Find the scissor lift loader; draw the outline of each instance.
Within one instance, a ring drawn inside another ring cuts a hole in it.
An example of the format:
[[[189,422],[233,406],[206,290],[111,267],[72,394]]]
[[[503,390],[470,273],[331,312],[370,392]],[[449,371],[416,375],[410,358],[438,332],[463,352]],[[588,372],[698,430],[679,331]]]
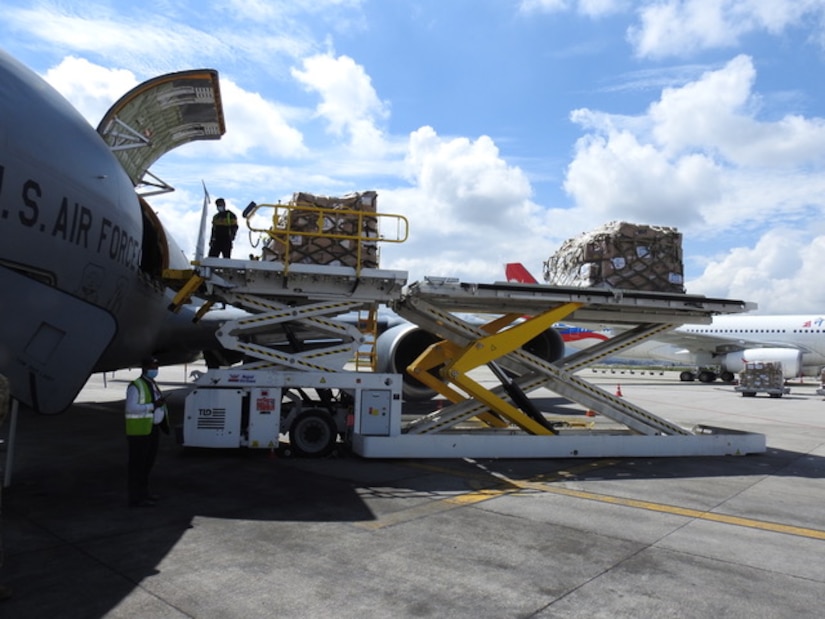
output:
[[[577,370],[686,322],[710,322],[712,315],[747,311],[751,306],[743,301],[712,299],[697,295],[507,283],[464,283],[448,278],[428,278],[406,286],[406,272],[350,267],[207,258],[198,263],[172,305],[181,303],[196,291],[212,303],[219,301],[245,310],[248,314],[223,326],[217,335],[224,347],[244,354],[245,364],[206,372],[187,399],[183,442],[190,445],[272,447],[284,433],[303,455],[325,455],[340,441],[360,456],[385,458],[686,456],[759,453],[765,450],[765,435],[706,426],[684,428],[584,380]],[[356,359],[367,338],[341,316],[348,312],[370,310],[382,305],[440,338],[407,369],[414,377],[446,398],[450,405],[408,420],[401,405],[402,376],[345,370],[347,361]],[[607,323],[628,327],[622,334],[553,363],[527,352],[525,344],[561,320],[582,323]],[[558,423],[535,403],[542,390],[551,391],[612,421],[609,427]],[[294,328],[328,335],[328,344],[286,349],[256,342],[271,329],[288,333]],[[501,384],[489,389],[475,379],[475,369],[488,367]],[[226,426],[215,421],[214,409],[221,409]]]

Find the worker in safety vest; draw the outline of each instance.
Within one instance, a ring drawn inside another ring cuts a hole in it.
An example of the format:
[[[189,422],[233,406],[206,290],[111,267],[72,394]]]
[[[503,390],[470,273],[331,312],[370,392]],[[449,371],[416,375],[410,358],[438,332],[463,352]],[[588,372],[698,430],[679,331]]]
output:
[[[149,476],[157,455],[159,440],[159,431],[169,432],[168,414],[164,398],[154,380],[158,371],[158,361],[153,357],[142,361],[142,374],[128,385],[126,394],[125,409],[126,431],[128,443],[128,491],[129,505],[133,507],[153,507],[159,497],[150,494],[148,488]]]
[[[233,243],[238,229],[237,218],[234,213],[226,209],[225,200],[222,198],[217,198],[215,202],[218,212],[212,217],[212,226],[209,251],[209,257],[218,257],[222,255],[225,258],[230,258]]]

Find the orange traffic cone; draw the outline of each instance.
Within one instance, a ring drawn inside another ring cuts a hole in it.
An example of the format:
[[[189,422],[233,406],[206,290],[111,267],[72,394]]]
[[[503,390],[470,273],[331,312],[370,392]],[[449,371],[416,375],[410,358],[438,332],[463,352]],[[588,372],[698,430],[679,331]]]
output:
[[[615,395],[617,397],[623,397],[623,396],[620,384],[617,384],[617,387]]]

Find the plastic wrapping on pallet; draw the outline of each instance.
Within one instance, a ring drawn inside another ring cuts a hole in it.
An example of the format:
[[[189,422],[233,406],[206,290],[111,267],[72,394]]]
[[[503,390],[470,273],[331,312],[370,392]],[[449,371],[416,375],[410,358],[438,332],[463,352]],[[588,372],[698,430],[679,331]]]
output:
[[[672,292],[684,293],[681,235],[675,228],[635,224],[615,221],[564,242],[557,252],[544,263],[544,279],[548,284],[564,286],[607,287],[641,291]]]
[[[265,249],[266,259],[285,261],[286,257],[290,263],[357,267],[360,253],[360,268],[378,268],[378,253],[377,242],[378,234],[377,218],[354,213],[375,213],[377,208],[377,191],[366,191],[348,194],[340,197],[321,196],[305,192],[295,192],[286,219],[279,222],[279,227],[286,232],[286,242],[270,242]]]
[[[739,375],[739,383],[741,390],[750,389],[757,391],[761,391],[773,388],[781,388],[784,384],[784,372],[782,362],[748,362]]]

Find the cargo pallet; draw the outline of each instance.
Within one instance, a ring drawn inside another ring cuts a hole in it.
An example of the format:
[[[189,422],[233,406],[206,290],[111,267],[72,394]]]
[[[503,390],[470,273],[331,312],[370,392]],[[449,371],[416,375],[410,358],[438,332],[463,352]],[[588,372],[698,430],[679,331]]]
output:
[[[740,372],[738,384],[734,387],[735,391],[740,392],[743,397],[755,397],[757,393],[766,393],[772,398],[779,398],[791,392],[790,387],[786,386],[782,364],[778,362],[771,362],[757,361],[755,362],[746,362],[744,369]]]

